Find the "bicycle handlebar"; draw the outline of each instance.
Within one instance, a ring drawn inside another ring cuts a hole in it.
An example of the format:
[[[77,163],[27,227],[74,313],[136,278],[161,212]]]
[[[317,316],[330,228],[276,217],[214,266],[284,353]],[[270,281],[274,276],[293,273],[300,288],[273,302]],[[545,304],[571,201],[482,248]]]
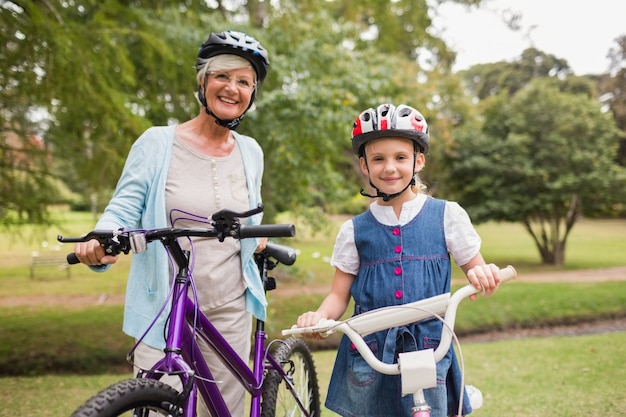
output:
[[[442,316],[444,324],[441,341],[434,353],[435,361],[439,362],[447,353],[451,343],[458,305],[464,299],[470,296],[484,291],[469,284],[456,291],[452,296],[448,293],[407,304],[376,309],[357,315],[342,321],[322,319],[316,326],[300,328],[295,327],[281,331],[285,335],[320,333],[324,337],[336,332],[343,333],[348,336],[359,352],[372,368],[384,374],[392,375],[401,373],[398,364],[387,364],[377,359],[364,341],[363,337],[378,331],[414,323],[430,318]],[[517,275],[515,268],[510,265],[499,270],[498,274],[501,284],[514,279]]]
[[[291,266],[295,263],[297,255],[294,249],[290,247],[271,242],[267,242],[266,247],[264,251],[267,255],[267,256],[275,258],[278,262],[283,264],[287,266]]]
[[[223,239],[227,236],[239,239],[262,237],[295,237],[295,226],[291,224],[271,224],[269,225],[236,225],[223,234],[215,227],[207,228],[163,228],[148,230],[94,230],[81,237],[64,237],[60,235],[56,238],[59,242],[70,243],[86,242],[93,239],[97,239],[105,249],[105,254],[115,256],[121,253],[129,254],[130,250],[138,252],[135,248],[136,242],[148,243],[157,240],[169,240],[181,237],[203,237]],[[67,255],[68,264],[81,263],[73,252]],[[287,262],[291,258],[295,258],[294,254],[286,254],[281,257]],[[281,249],[273,249],[280,253]]]

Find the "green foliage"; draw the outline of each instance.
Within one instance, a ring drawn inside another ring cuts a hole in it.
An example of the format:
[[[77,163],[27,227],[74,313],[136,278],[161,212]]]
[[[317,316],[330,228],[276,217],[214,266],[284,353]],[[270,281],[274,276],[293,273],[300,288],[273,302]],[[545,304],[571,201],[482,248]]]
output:
[[[610,116],[602,112],[598,104],[585,95],[564,93],[549,79],[536,79],[520,90],[509,100],[504,92],[486,101],[485,119],[482,128],[461,129],[456,137],[458,147],[446,156],[449,168],[449,179],[458,198],[478,223],[488,220],[521,222],[532,235],[545,263],[563,264],[566,238],[580,215],[591,216],[608,213],[624,204],[623,193],[614,192],[626,186],[626,172],[615,163],[619,135]]]
[[[596,320],[623,317],[625,312],[621,306],[626,305],[626,295],[623,291],[626,287],[626,283],[621,282],[557,283],[535,283],[513,282],[501,286],[494,296],[462,304],[457,322],[457,330],[460,335],[515,328],[531,328],[580,323],[586,321],[593,316]],[[595,292],[593,297],[582,296],[590,291]],[[601,304],[596,301],[603,300]]]
[[[600,96],[608,106],[615,120],[617,125],[623,133],[618,154],[618,161],[622,166],[626,166],[626,34],[619,37],[615,40],[615,46],[610,50],[608,55],[611,60],[611,67],[609,73],[598,76],[597,79],[598,88]]]
[[[351,154],[350,131],[354,120],[361,110],[387,101],[406,102],[421,108],[429,99],[430,91],[418,88],[417,78],[418,66],[395,49],[393,53],[381,53],[374,42],[366,42],[361,39],[360,22],[333,19],[333,11],[324,9],[308,12],[306,20],[301,17],[302,8],[298,7],[281,9],[264,33],[263,41],[271,46],[271,70],[259,97],[257,110],[249,115],[240,130],[258,139],[266,154],[266,171],[263,187],[264,199],[269,202],[267,215],[271,218],[276,212],[300,209],[315,206],[327,211],[350,198],[360,188],[356,158]]]
[[[109,199],[132,143],[148,126],[179,123],[200,112],[195,99],[194,65],[197,48],[210,32],[230,28],[247,32],[259,39],[270,52],[271,69],[257,100],[257,110],[248,115],[239,130],[258,139],[267,156],[263,192],[268,222],[279,212],[312,209],[324,212],[353,211],[353,196],[365,182],[358,170],[349,143],[351,125],[359,111],[388,101],[413,105],[425,114],[431,128],[433,147],[423,178],[433,194],[445,197],[466,193],[445,180],[449,169],[446,158],[458,138],[451,131],[462,128],[466,137],[474,132],[504,137],[520,124],[509,111],[508,98],[535,78],[548,77],[556,80],[559,92],[595,98],[593,87],[588,78],[572,77],[566,61],[532,48],[525,51],[517,61],[476,67],[459,77],[449,72],[454,56],[442,40],[432,34],[428,2],[403,0],[282,1],[278,3],[254,0],[238,2],[168,1],[151,2],[89,1],[80,3],[54,2],[6,2],[0,8],[0,41],[7,46],[0,51],[3,66],[0,70],[0,120],[3,132],[15,133],[24,145],[33,134],[43,134],[46,152],[26,152],[33,164],[16,167],[12,149],[0,146],[0,219],[6,223],[20,220],[45,221],[45,208],[52,203],[67,202],[99,212]],[[611,214],[623,211],[623,207],[609,202],[611,195],[597,195],[604,203],[585,208],[585,213]],[[472,103],[475,96],[500,102],[488,107]],[[601,91],[618,93],[620,84],[609,84]],[[571,178],[553,186],[563,189],[573,186]],[[596,179],[604,191],[609,186],[606,177]],[[68,186],[69,192],[58,192],[58,179]],[[466,5],[480,5],[480,0],[457,0]],[[612,100],[612,111],[618,109],[618,101]],[[32,114],[44,117],[38,124]],[[479,117],[487,121],[483,128]]]
[[[489,63],[476,65],[460,74],[473,94],[481,100],[504,91],[511,96],[536,78],[544,78],[553,77],[561,79],[575,79],[566,60],[558,58],[553,55],[545,53],[535,48],[529,48],[524,50],[519,58],[512,62],[503,62]],[[591,88],[591,84],[587,82],[586,93]]]
[[[95,214],[106,204],[131,145],[147,126],[180,122],[194,116],[199,109],[193,95],[195,88],[194,65],[197,48],[210,32],[230,28],[254,34],[269,50],[272,68],[258,100],[258,110],[249,115],[240,130],[258,139],[266,152],[267,167],[264,193],[268,219],[282,210],[315,207],[326,209],[350,198],[359,187],[360,178],[349,149],[349,134],[354,117],[362,110],[385,101],[404,102],[425,110],[439,84],[444,87],[452,57],[442,40],[426,31],[431,24],[426,1],[367,1],[307,2],[283,1],[279,5],[256,1],[241,2],[240,8],[228,2],[210,3],[193,1],[127,2],[113,1],[89,1],[78,4],[53,1],[44,3],[13,3],[0,8],[3,63],[1,70],[3,117],[13,120],[13,128],[26,126],[29,112],[37,108],[46,118],[39,126],[53,155],[51,172],[83,197],[82,206],[91,206]],[[431,106],[434,116],[461,91],[450,89]],[[420,68],[416,58],[418,49],[435,70]],[[430,78],[430,86],[417,81],[419,76]]]

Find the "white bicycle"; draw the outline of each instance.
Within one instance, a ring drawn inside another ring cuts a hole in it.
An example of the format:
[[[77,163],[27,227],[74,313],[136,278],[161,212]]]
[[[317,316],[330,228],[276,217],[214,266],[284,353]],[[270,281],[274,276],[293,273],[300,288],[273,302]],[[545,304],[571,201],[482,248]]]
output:
[[[336,332],[343,333],[348,336],[360,354],[374,370],[387,375],[401,375],[402,395],[413,394],[414,404],[411,410],[413,417],[430,417],[431,408],[427,403],[424,396],[424,389],[436,387],[436,364],[447,354],[453,339],[459,347],[458,340],[454,332],[457,308],[462,300],[482,291],[469,284],[452,293],[448,293],[399,306],[381,308],[357,315],[343,321],[329,320],[321,320],[316,326],[300,328],[294,327],[282,331],[282,335],[288,335],[318,333],[324,337]],[[384,363],[375,356],[364,341],[363,337],[379,331],[418,322],[435,317],[443,322],[443,327],[441,341],[436,349],[427,349],[399,354],[397,363]],[[516,270],[511,265],[499,270],[499,276],[501,283],[514,279],[517,275]],[[463,401],[462,394],[457,415],[461,415]]]

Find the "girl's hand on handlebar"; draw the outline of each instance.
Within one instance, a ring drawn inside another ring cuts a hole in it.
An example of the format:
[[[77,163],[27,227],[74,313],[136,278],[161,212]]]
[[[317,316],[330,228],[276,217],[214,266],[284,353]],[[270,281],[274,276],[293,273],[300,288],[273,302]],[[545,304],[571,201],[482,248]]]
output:
[[[299,316],[296,323],[298,328],[311,327],[317,325],[319,321],[325,318],[321,314],[317,312],[309,311]],[[322,340],[323,336],[316,332],[302,335],[307,338]]]
[[[475,265],[466,271],[466,275],[471,285],[472,285],[477,289],[482,289],[482,294],[485,296],[490,296],[495,293],[500,283],[498,275],[499,268],[493,264],[484,264],[480,265]],[[475,294],[470,296],[470,300],[475,300],[477,295]]]
[[[75,243],[74,253],[81,263],[88,265],[105,265],[117,263],[118,256],[105,255],[104,249],[96,239],[93,239],[86,242]]]

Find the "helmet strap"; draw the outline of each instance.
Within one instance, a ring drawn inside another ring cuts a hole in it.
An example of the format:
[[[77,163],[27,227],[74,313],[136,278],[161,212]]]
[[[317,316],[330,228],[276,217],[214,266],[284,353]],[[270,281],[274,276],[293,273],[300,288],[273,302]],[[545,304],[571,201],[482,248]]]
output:
[[[381,191],[376,187],[374,185],[370,179],[370,184],[376,191],[376,195],[372,195],[367,193],[362,189],[360,190],[360,194],[367,197],[372,198],[376,198],[380,197],[385,202],[387,202],[403,193],[411,186],[416,184],[415,177],[413,177],[409,183],[400,191],[396,193],[391,194],[387,194]]]

